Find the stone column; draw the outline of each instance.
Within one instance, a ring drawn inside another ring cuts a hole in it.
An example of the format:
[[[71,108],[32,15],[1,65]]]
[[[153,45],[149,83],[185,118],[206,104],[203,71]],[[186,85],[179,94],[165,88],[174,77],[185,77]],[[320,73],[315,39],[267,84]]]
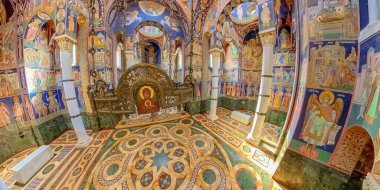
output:
[[[369,20],[369,24],[372,24],[370,23],[375,22],[380,19],[380,5],[379,7],[380,3],[379,0],[368,0],[368,8]]]
[[[217,119],[218,119],[218,117],[216,113],[218,99],[219,83],[219,72],[220,62],[220,58],[222,51],[222,50],[215,48],[211,50],[210,51],[210,52],[212,56],[212,61],[213,65],[212,72],[212,83],[211,100],[210,111],[208,117],[209,119],[213,121]]]
[[[67,107],[74,129],[78,139],[77,146],[78,148],[82,148],[87,147],[90,142],[91,142],[93,138],[87,134],[84,125],[80,112],[75,92],[73,76],[72,67],[72,63],[73,55],[72,53],[75,40],[74,40],[67,36],[60,36],[62,37],[57,37],[56,41],[57,41],[60,48],[60,60],[62,72],[62,79],[64,91],[66,99]]]
[[[253,144],[257,146],[260,142],[264,124],[267,111],[270,101],[272,81],[273,79],[273,60],[274,54],[273,50],[276,37],[274,30],[260,34],[261,41],[263,46],[263,51],[262,72],[261,81],[258,101],[251,130],[247,137]]]
[[[0,190],[8,190],[8,188],[5,184],[1,177],[0,178]]]

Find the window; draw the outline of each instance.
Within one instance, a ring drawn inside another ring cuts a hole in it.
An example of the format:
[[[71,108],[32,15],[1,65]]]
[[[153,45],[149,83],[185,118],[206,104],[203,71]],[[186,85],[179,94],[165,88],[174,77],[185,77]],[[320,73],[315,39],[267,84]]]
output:
[[[120,43],[117,48],[116,55],[116,63],[117,69],[121,69],[120,70],[122,69],[121,58],[121,50]]]

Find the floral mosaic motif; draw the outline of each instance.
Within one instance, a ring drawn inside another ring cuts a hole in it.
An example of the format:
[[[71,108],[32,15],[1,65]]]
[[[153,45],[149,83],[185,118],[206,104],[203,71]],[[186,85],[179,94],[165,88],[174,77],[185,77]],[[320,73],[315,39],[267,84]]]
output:
[[[179,125],[173,125],[173,123],[158,124],[133,131],[122,139],[118,139],[103,155],[94,168],[87,181],[85,188],[93,187],[93,189],[150,189],[154,188],[169,189],[241,189],[231,176],[235,176],[239,177],[233,167],[232,162],[220,143],[205,132],[194,126],[194,121],[188,118],[179,121]],[[262,186],[255,186],[262,178],[251,175],[254,179],[249,179],[257,189],[262,189]],[[247,177],[240,174],[240,176]]]

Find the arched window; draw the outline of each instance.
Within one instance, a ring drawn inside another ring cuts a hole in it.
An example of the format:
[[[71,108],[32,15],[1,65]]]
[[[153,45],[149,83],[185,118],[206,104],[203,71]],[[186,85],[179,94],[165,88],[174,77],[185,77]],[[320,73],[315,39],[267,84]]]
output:
[[[183,58],[182,51],[179,47],[176,52],[177,56],[176,61],[175,77],[176,76],[175,80],[178,82],[183,82]]]
[[[119,43],[117,47],[116,56],[116,66],[118,70],[122,70],[122,65],[121,61],[122,57],[121,58],[122,54],[121,56],[122,52],[121,54],[122,49],[121,47],[121,43]]]

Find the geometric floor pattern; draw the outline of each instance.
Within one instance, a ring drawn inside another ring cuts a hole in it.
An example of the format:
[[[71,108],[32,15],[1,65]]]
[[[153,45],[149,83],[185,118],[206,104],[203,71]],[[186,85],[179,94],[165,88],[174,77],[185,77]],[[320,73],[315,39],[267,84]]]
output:
[[[56,155],[23,187],[16,186],[8,169],[33,150],[27,150],[17,155],[0,166],[0,175],[11,189],[56,189],[60,190],[79,189],[234,189],[272,189],[271,175],[263,169],[270,163],[263,153],[259,152],[253,147],[242,141],[240,136],[234,135],[232,131],[221,128],[202,115],[156,124],[117,130],[104,130],[93,134],[94,140],[86,149],[76,149],[74,145],[69,143],[59,144],[51,144]]]

